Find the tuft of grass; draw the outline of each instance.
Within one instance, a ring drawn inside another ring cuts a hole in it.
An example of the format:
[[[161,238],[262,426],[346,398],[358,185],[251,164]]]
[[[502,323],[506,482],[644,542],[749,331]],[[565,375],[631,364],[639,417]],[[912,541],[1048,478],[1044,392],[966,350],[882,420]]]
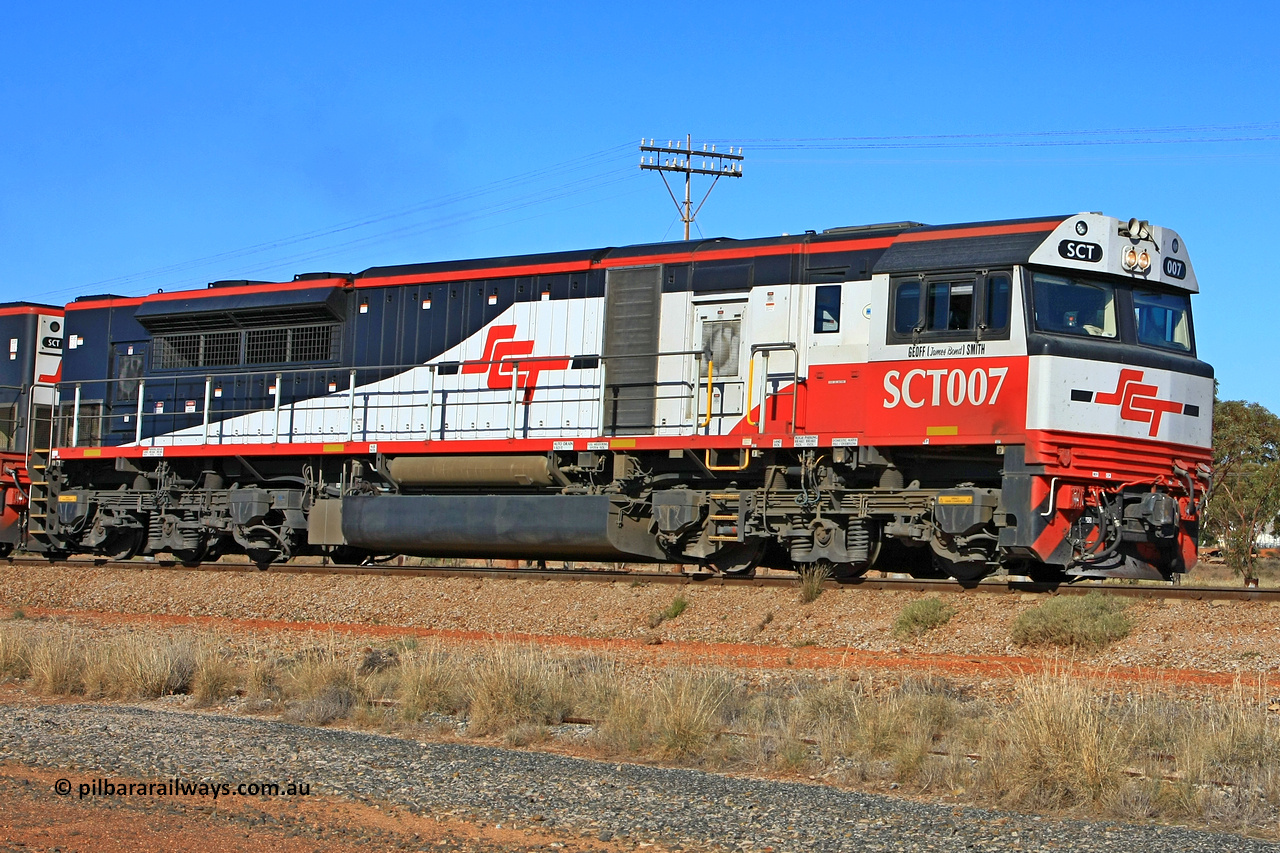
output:
[[[23,607],[19,606],[12,609],[9,618],[12,620],[25,620],[27,617],[26,613]]]
[[[829,567],[821,563],[814,563],[806,566],[800,570],[799,577],[800,596],[802,603],[810,603],[816,600],[822,593],[824,583],[832,577],[832,573]]]
[[[670,757],[691,757],[702,752],[723,725],[722,710],[734,687],[733,683],[721,673],[685,670],[667,673],[658,683],[653,694],[653,703],[648,719],[660,751]]]
[[[286,719],[311,725],[324,725],[349,715],[360,703],[361,698],[356,679],[356,666],[343,658],[332,645],[303,657],[289,670],[286,680],[286,692],[294,701],[285,715]]]
[[[463,690],[463,667],[454,655],[450,654],[437,644],[417,653],[411,660],[404,663],[397,674],[395,693],[402,719],[409,722],[416,722],[426,713],[452,714],[465,705]]]
[[[666,608],[652,615],[649,619],[649,628],[656,628],[665,621],[672,620],[681,615],[687,609],[689,601],[680,592]]]
[[[558,660],[549,657],[534,647],[493,646],[473,664],[469,684],[468,730],[477,734],[500,734],[524,725],[557,725],[569,712],[569,692],[565,669]]]
[[[1083,596],[1063,596],[1051,598],[1042,605],[1019,614],[1012,627],[1012,640],[1019,645],[1049,645],[1096,650],[1127,636],[1133,627],[1125,611],[1127,604],[1124,600],[1095,591]]]
[[[190,643],[172,641],[157,643],[154,638],[136,635],[129,635],[114,639],[107,644],[94,646],[84,651],[80,691],[89,697],[126,698],[153,698],[165,695],[188,693],[197,666],[196,655]]]
[[[22,632],[5,627],[0,627],[0,680],[11,678],[18,680],[27,678],[30,674],[30,656],[31,648],[29,642]]]
[[[1133,728],[1121,724],[1119,710],[1110,699],[1095,697],[1083,682],[1062,673],[1023,678],[1018,688],[1016,713],[1005,714],[1003,744],[996,747],[990,770],[999,773],[999,782],[993,782],[1006,806],[1033,809],[1073,809],[1111,799],[1120,792],[1123,770],[1132,755]]]
[[[894,622],[893,634],[900,639],[914,639],[933,629],[946,625],[957,612],[956,608],[937,598],[927,598],[908,603]]]
[[[29,661],[31,687],[38,692],[47,695],[69,695],[83,692],[84,686],[83,677],[86,655],[84,646],[68,631],[59,631],[39,638],[30,646]]]
[[[194,668],[191,680],[190,693],[194,702],[197,706],[203,707],[215,704],[235,694],[239,675],[237,667],[229,653],[204,642],[197,648]]]

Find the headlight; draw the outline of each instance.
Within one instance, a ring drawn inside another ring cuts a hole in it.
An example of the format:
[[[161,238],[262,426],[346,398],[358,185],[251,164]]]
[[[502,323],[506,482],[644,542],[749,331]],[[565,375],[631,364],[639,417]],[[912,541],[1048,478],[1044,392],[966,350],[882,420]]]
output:
[[[1131,246],[1125,249],[1122,255],[1122,264],[1126,270],[1132,270],[1136,268],[1139,262],[1137,249]]]
[[[1150,267],[1151,261],[1148,251],[1144,250],[1138,254],[1137,261],[1137,267],[1140,272],[1144,273],[1148,271]]]

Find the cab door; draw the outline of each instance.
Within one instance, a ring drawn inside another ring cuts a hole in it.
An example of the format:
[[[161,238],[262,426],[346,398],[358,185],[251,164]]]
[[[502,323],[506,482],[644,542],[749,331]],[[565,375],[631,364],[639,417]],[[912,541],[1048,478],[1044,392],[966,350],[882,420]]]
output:
[[[145,375],[147,344],[140,342],[130,343],[117,343],[112,348],[110,369],[111,381],[108,385],[108,421],[111,432],[118,435],[113,443],[126,443],[136,432],[136,421],[141,383]]]
[[[697,393],[698,432],[721,434],[730,430],[743,414],[748,356],[745,352],[744,319],[748,302],[744,299],[694,304],[694,339],[704,354],[699,363],[699,383]],[[710,377],[710,393],[708,393],[708,377]]]

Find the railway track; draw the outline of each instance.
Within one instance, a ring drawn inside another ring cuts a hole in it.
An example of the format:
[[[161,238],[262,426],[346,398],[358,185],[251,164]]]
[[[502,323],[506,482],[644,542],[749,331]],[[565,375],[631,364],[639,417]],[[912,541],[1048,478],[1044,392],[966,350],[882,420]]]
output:
[[[1052,595],[1084,595],[1094,591],[1132,598],[1235,601],[1280,603],[1280,589],[1167,585],[1139,585],[1114,581],[1084,581],[1071,584],[1042,583],[1019,577],[993,578],[965,585],[950,579],[922,579],[903,576],[874,577],[864,576],[853,580],[825,582],[824,588],[937,593]],[[517,580],[650,583],[697,586],[795,587],[799,581],[794,574],[767,575],[750,578],[681,571],[641,571],[598,569],[524,569],[473,567],[434,567],[346,566],[293,564],[271,567],[272,573],[409,578],[431,577]],[[145,571],[259,573],[257,567],[248,563],[208,563],[190,567],[174,561],[152,560],[111,561],[107,560],[73,559],[54,564],[68,569],[103,568]],[[12,565],[50,565],[41,558],[17,557],[7,560]]]

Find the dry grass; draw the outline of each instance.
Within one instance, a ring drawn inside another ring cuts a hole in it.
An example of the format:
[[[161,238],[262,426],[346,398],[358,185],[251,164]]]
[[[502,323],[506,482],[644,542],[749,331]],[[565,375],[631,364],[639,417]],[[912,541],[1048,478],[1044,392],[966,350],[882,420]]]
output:
[[[357,662],[339,651],[331,638],[327,646],[310,650],[291,664],[283,681],[286,696],[291,699],[285,718],[292,721],[313,725],[324,725],[349,715],[360,704],[362,697],[357,680]]]
[[[806,566],[799,571],[799,578],[800,598],[802,603],[810,603],[816,600],[822,593],[825,582],[831,579],[832,573],[829,567],[820,563],[813,563]]]
[[[30,674],[30,645],[25,632],[12,627],[0,625],[0,681],[10,678],[19,680],[27,678]]]
[[[84,644],[67,629],[36,637],[32,642],[29,655],[30,679],[31,687],[37,692],[47,695],[54,695],[82,693],[84,689],[83,675],[88,657]]]
[[[282,658],[277,650],[210,636],[185,638],[142,632],[92,641],[83,629],[30,621],[0,625],[0,673],[42,693],[132,698],[190,691],[192,705],[209,705],[239,694],[231,708],[276,713],[309,725],[345,721],[358,727],[438,731],[522,747],[548,739],[566,717],[595,721],[581,747],[599,753],[742,770],[816,775],[853,785],[900,786],[905,793],[954,795],[979,804],[1124,819],[1193,822],[1240,830],[1275,825],[1280,816],[1280,715],[1267,712],[1271,702],[1263,685],[1197,701],[1177,701],[1160,692],[1112,692],[1058,673],[1022,678],[1008,700],[975,699],[942,678],[916,678],[889,685],[848,676],[750,679],[710,667],[651,670],[604,657],[502,642],[471,649],[428,644],[356,651],[331,636],[306,652]]]
[[[462,685],[465,669],[455,656],[438,645],[422,650],[417,650],[411,659],[401,665],[394,693],[399,705],[399,713],[402,719],[409,722],[417,722],[427,713],[453,714],[466,705]]]
[[[1113,700],[1096,698],[1082,683],[1065,675],[1052,674],[1025,678],[1019,685],[1016,714],[1007,715],[1004,743],[997,745],[997,756],[991,766],[1000,768],[999,778],[990,780],[1008,805],[1036,809],[1075,809],[1115,794],[1123,778],[1121,771],[1133,754],[1133,726],[1118,725],[1123,713]]]
[[[1095,591],[1083,596],[1061,596],[1051,598],[1043,604],[1019,614],[1012,627],[1012,640],[1021,645],[1049,645],[1096,650],[1129,635],[1132,625],[1126,613],[1127,603],[1122,599]]]
[[[235,694],[240,675],[240,671],[231,655],[226,650],[218,648],[211,643],[205,642],[197,646],[190,688],[190,692],[196,705],[202,707],[213,705]]]
[[[532,646],[495,645],[486,649],[472,665],[468,682],[468,729],[477,734],[494,734],[523,725],[541,726],[558,723],[570,712],[569,681],[563,661]]]
[[[734,685],[723,673],[694,670],[681,670],[665,673],[655,686],[647,719],[662,754],[669,757],[686,757],[699,754],[723,725],[722,710],[734,689]]]

